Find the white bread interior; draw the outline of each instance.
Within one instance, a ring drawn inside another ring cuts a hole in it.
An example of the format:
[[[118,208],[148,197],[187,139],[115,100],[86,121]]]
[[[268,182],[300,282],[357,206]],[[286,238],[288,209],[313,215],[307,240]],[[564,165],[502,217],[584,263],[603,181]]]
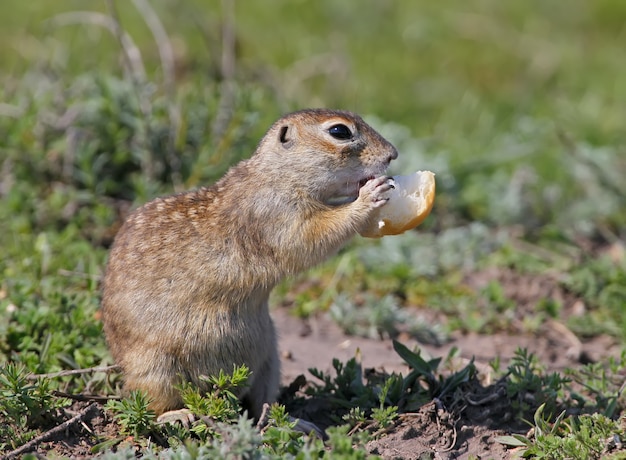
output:
[[[364,237],[376,238],[388,235],[395,235],[403,233],[421,224],[430,213],[434,204],[435,192],[435,184],[434,173],[427,171],[418,171],[413,174],[393,177],[394,187],[389,193],[389,201],[377,211],[377,214],[369,226],[360,233]]]

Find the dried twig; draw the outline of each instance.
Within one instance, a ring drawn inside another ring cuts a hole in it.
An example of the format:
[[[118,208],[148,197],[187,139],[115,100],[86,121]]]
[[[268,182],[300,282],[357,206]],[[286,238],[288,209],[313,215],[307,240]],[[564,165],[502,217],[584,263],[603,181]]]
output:
[[[159,53],[162,69],[165,89],[171,97],[174,92],[174,85],[175,81],[174,74],[174,55],[172,46],[168,36],[158,16],[147,0],[132,0],[135,6],[142,16],[146,24],[150,30],[157,45]]]
[[[442,450],[439,452],[450,452],[456,445],[458,436],[458,432],[455,424],[451,424],[451,428],[453,432],[452,439],[448,447],[446,447]]]
[[[260,417],[259,418],[256,426],[258,430],[262,433],[264,433],[267,426],[269,422],[269,415],[270,405],[266,403],[265,403],[262,408],[262,412]]]
[[[90,373],[99,372],[107,372],[118,371],[122,369],[117,365],[110,365],[112,366],[95,367],[80,369],[74,369],[61,371],[53,373],[41,374],[31,374],[27,376],[27,379],[32,380],[36,380],[40,378],[53,378]]]
[[[472,406],[480,406],[494,401],[505,395],[506,391],[504,387],[500,385],[496,387],[496,391],[491,393],[484,397],[480,399],[473,399],[475,395],[470,396],[469,394],[465,396],[464,400]]]
[[[150,100],[147,96],[144,88],[146,80],[145,70],[143,75],[135,74],[131,74],[132,85],[139,103],[139,107],[142,115],[141,122],[143,128],[139,133],[140,143],[143,147],[143,151],[141,157],[141,167],[142,171],[147,178],[151,180],[155,178],[155,171],[149,146],[149,140],[151,133],[149,120],[152,112],[152,105]],[[126,34],[122,28],[121,24],[114,0],[107,0],[106,4],[112,21],[114,25],[114,33],[121,44],[123,38]],[[128,60],[133,59],[127,52],[123,45],[124,57]]]
[[[234,101],[236,64],[235,47],[236,42],[235,38],[235,21],[234,0],[222,0],[223,19],[222,20],[222,40],[221,73],[222,81],[220,89],[220,98],[212,130],[215,145],[220,143],[234,112]]]
[[[23,445],[7,454],[4,458],[11,459],[21,455],[22,454],[32,450],[40,443],[48,441],[56,435],[66,430],[74,424],[81,422],[92,412],[99,406],[93,402],[78,414],[70,419],[45,432]]]
[[[173,184],[176,189],[180,188],[182,182],[181,171],[181,163],[179,158],[175,151],[176,141],[181,123],[181,118],[180,109],[175,101],[175,62],[173,48],[166,31],[158,16],[150,4],[147,0],[133,0],[135,7],[139,11],[152,34],[158,48],[163,76],[163,82],[168,101],[168,113],[170,122],[167,151],[168,162],[172,170],[171,177]]]
[[[135,44],[130,35],[122,30],[116,20],[112,17],[101,13],[89,11],[74,11],[56,15],[49,20],[54,26],[63,26],[79,24],[90,24],[100,26],[106,28],[118,39],[127,59],[126,63],[129,73],[139,80],[144,81],[146,77],[145,69],[139,49]]]
[[[90,401],[102,403],[105,403],[111,400],[120,400],[122,397],[114,396],[91,395],[87,394],[73,394],[60,391],[53,391],[53,395],[60,397],[70,399],[77,401]]]

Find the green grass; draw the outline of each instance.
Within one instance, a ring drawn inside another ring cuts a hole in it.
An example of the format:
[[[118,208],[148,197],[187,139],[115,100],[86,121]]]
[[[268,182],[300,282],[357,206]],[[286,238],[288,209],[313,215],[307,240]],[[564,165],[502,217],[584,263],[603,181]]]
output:
[[[495,267],[527,276],[550,276],[558,287],[586,305],[581,315],[566,315],[566,306],[550,298],[540,299],[524,319],[525,332],[534,332],[545,318],[558,318],[580,338],[608,334],[622,344],[626,341],[626,258],[624,254],[626,214],[626,137],[622,121],[626,119],[626,61],[622,47],[626,6],[621,0],[500,2],[495,0],[397,1],[237,2],[234,15],[236,62],[234,80],[224,83],[221,65],[222,26],[230,21],[219,5],[175,0],[154,3],[173,48],[175,85],[169,86],[167,69],[159,54],[166,43],[156,40],[134,2],[37,1],[6,5],[0,18],[0,315],[0,391],[12,401],[0,406],[0,421],[17,420],[0,430],[0,451],[14,449],[44,429],[66,400],[49,398],[53,391],[116,393],[120,380],[100,374],[27,382],[24,375],[111,364],[98,319],[99,282],[110,243],[125,211],[158,195],[213,182],[233,163],[249,155],[269,124],[285,111],[310,106],[345,108],[361,113],[401,151],[394,172],[430,169],[437,173],[438,195],[433,215],[419,231],[379,241],[358,239],[337,258],[280,286],[272,301],[288,304],[302,317],[327,309],[351,333],[388,339],[398,336],[400,323],[420,340],[441,342],[457,331],[490,333],[512,330],[517,306],[497,280],[480,290],[467,283],[468,275]],[[562,381],[545,376],[534,378],[537,367],[522,368],[526,374],[507,377],[512,385],[536,385],[545,403],[589,406],[591,400],[605,401],[598,411],[614,420],[622,415],[621,394],[605,371],[620,368],[617,363],[598,363],[599,368],[570,370],[587,393],[568,400],[561,391]],[[574,439],[598,451],[597,438],[623,429],[602,418],[558,419],[551,431],[541,424],[555,422],[556,413],[537,413],[533,423],[548,435],[520,441],[530,455],[568,451],[557,438]],[[130,78],[117,35],[93,23],[95,13],[115,16],[137,45],[146,76]],[[354,412],[347,418],[388,423],[397,401],[382,402],[369,394],[367,414]],[[238,433],[247,448],[261,441],[242,420]],[[88,10],[91,15],[69,25],[69,13]],[[348,438],[338,431],[333,441],[338,455]],[[280,430],[270,444],[288,434]],[[420,313],[437,311],[436,320]],[[290,446],[303,446],[298,437]]]

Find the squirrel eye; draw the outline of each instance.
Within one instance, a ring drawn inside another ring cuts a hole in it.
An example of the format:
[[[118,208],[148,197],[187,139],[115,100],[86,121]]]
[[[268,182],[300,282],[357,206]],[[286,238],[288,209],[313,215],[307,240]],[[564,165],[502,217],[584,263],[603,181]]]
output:
[[[350,129],[346,126],[342,124],[332,125],[328,130],[329,134],[333,137],[340,140],[345,140],[352,139],[353,135]]]

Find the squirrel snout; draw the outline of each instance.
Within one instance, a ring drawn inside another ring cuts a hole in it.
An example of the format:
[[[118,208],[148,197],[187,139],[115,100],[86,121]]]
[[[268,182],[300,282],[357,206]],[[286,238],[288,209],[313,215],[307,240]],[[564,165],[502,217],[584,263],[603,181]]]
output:
[[[398,153],[395,147],[394,147],[389,155],[388,154],[387,160],[388,165],[392,160],[397,159],[398,155]]]

